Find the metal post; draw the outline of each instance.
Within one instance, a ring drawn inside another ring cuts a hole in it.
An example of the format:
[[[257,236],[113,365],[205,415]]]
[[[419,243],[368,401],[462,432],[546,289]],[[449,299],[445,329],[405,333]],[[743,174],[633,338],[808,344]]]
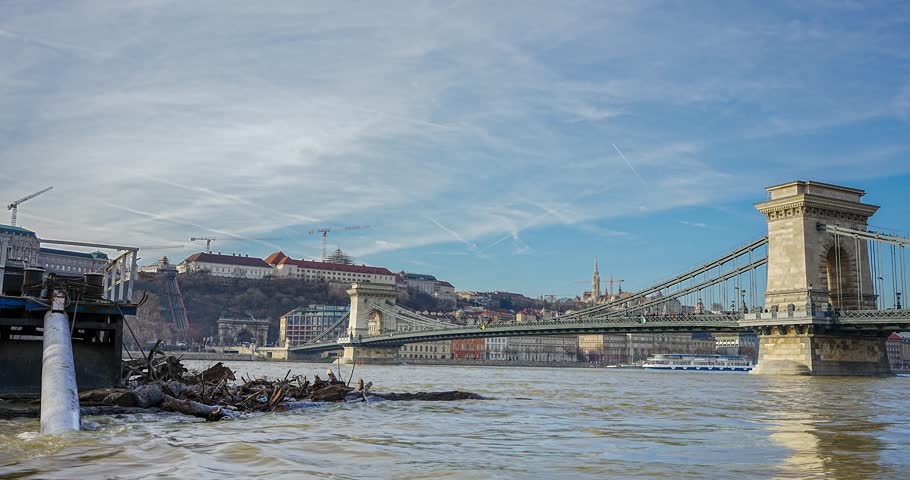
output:
[[[862,295],[863,286],[862,281],[861,267],[860,249],[859,247],[860,243],[859,238],[855,238],[855,242],[854,246],[855,250],[854,254],[854,258],[856,266],[856,272],[858,285],[857,298],[857,310],[863,310]]]
[[[0,241],[0,295],[3,291],[3,283],[5,271],[5,267],[9,245],[9,239],[3,237]]]
[[[907,289],[906,280],[906,274],[905,253],[904,246],[900,246],[900,259],[901,281],[901,292],[906,295],[906,287]]]
[[[896,296],[898,288],[896,266],[896,254],[895,245],[890,245],[891,253],[891,259],[892,281],[892,292],[893,302],[892,306],[896,307],[897,303],[897,298]]]
[[[45,315],[43,335],[43,352],[41,385],[40,430],[42,434],[57,434],[80,430],[80,410],[69,321],[65,312],[66,297],[62,291],[54,290],[51,310]]]
[[[111,273],[110,269],[106,268],[103,275],[103,298],[110,300],[111,299],[110,290],[109,292],[110,286],[110,277]]]
[[[127,301],[132,302],[134,281],[136,277],[138,268],[137,263],[137,257],[138,251],[132,251],[131,256],[130,254],[131,262],[130,274],[129,278],[128,285]]]
[[[842,295],[841,264],[841,253],[839,243],[839,235],[835,234],[836,271],[837,273],[836,277],[837,279],[837,288],[838,310],[844,310]]]
[[[125,259],[125,256],[122,256],[118,259],[116,268],[117,276],[115,279],[115,301],[119,302],[123,300],[124,290]]]
[[[877,301],[878,309],[883,309],[885,304],[884,295],[884,281],[882,271],[881,246],[879,242],[874,242],[876,251],[877,275],[875,278],[875,282],[877,286]]]

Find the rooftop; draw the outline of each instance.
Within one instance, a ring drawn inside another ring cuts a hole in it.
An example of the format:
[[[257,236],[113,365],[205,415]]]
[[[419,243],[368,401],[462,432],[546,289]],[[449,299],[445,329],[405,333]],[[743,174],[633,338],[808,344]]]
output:
[[[402,272],[405,279],[412,280],[438,281],[435,276],[427,274],[422,274]]]
[[[241,266],[252,267],[271,268],[271,266],[260,258],[236,255],[226,255],[201,252],[189,256],[184,262],[188,263],[195,262],[219,264]]]
[[[394,274],[386,268],[361,265],[342,264],[325,262],[302,260],[296,260],[286,256],[282,252],[278,252],[267,257],[270,259],[277,259],[276,266],[285,265],[294,265],[300,268],[306,268],[320,270],[357,273],[392,276]]]
[[[0,225],[0,234],[12,235],[27,236],[37,238],[37,235],[32,231],[21,227],[8,225]]]
[[[109,257],[104,252],[96,251],[91,253],[72,251],[40,247],[40,252],[42,253],[74,257],[92,259],[102,259],[107,260]]]

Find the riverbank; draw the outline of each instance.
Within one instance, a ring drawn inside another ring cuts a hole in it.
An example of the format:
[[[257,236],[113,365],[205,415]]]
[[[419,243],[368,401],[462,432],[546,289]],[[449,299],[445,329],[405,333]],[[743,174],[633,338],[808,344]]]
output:
[[[262,361],[263,359],[252,354],[238,353],[224,353],[202,352],[178,351],[167,351],[166,354],[175,356],[187,360],[220,361]],[[122,355],[124,360],[143,357],[142,353],[134,351],[126,352]]]

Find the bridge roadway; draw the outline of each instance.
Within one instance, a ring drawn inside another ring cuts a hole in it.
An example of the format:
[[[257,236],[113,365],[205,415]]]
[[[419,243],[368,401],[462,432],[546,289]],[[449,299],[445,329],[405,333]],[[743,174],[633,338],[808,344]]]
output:
[[[743,314],[708,314],[646,315],[592,319],[555,319],[547,321],[525,322],[513,322],[483,326],[447,325],[443,328],[404,328],[384,334],[359,338],[342,337],[335,340],[289,347],[289,351],[303,354],[337,350],[346,345],[355,345],[367,347],[395,348],[412,343],[478,338],[526,336],[649,333],[682,333],[705,332],[713,333],[758,331],[764,327],[784,325],[811,325],[829,330],[854,331],[877,333],[910,330],[910,309],[898,310],[847,311],[843,312],[819,312],[814,316],[808,316],[801,312]]]
[[[290,351],[301,353],[319,352],[340,349],[344,344],[392,348],[411,343],[476,338],[524,336],[555,335],[604,334],[679,332],[734,332],[747,330],[739,325],[740,315],[700,315],[640,316],[613,318],[563,321],[557,318],[549,321],[521,322],[512,322],[487,326],[477,326],[447,325],[443,328],[424,328],[406,327],[396,331],[374,336],[358,338],[343,337],[332,341],[289,347]]]

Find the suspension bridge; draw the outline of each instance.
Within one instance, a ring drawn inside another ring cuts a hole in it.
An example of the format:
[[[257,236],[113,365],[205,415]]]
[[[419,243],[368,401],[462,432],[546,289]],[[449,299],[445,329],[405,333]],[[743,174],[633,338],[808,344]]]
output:
[[[289,357],[343,348],[345,362],[392,362],[401,344],[486,337],[631,333],[756,331],[760,338],[759,359],[754,374],[889,375],[885,338],[892,332],[910,329],[910,310],[903,308],[901,296],[906,290],[905,248],[910,244],[910,238],[870,230],[868,220],[880,207],[862,203],[863,190],[814,182],[798,181],[767,188],[771,199],[754,205],[768,220],[768,235],[642,290],[599,305],[543,321],[461,325],[413,312],[395,304],[396,293],[394,286],[364,283],[351,285],[351,311],[307,344],[288,347]]]

